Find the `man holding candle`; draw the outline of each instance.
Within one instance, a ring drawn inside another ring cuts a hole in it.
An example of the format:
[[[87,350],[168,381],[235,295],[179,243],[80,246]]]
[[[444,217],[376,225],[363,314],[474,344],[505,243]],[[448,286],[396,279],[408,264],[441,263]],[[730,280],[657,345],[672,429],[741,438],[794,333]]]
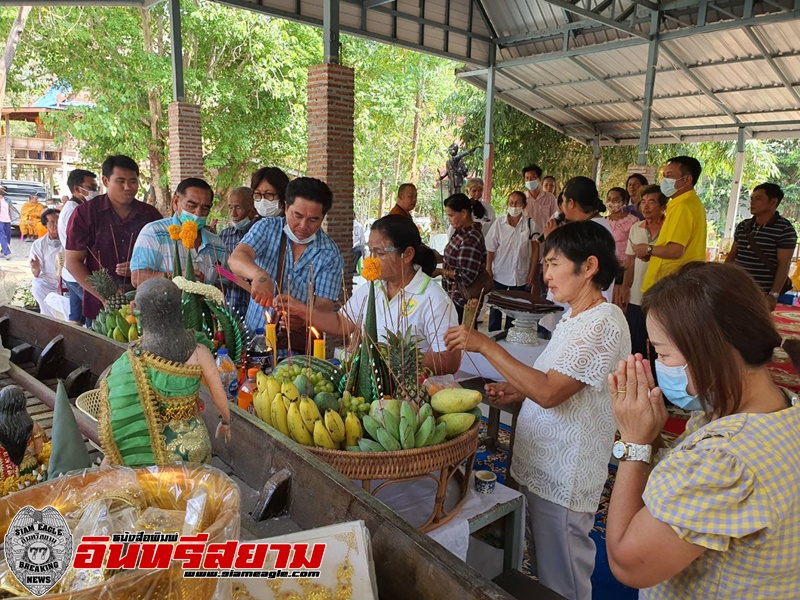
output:
[[[343,259],[339,250],[331,238],[321,230],[322,223],[333,202],[332,192],[324,182],[316,178],[302,177],[289,182],[286,192],[286,217],[267,218],[256,222],[230,256],[229,265],[234,273],[251,281],[251,299],[246,317],[246,324],[252,331],[265,325],[265,307],[270,306],[275,293],[288,293],[305,303],[309,300],[309,286],[313,289],[315,306],[330,310],[339,296],[343,279]]]

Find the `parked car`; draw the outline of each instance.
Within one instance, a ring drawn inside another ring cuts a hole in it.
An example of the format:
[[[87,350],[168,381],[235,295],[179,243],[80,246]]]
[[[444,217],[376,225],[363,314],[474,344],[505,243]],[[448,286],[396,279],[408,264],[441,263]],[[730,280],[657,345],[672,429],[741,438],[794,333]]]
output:
[[[0,180],[0,184],[6,191],[6,197],[11,203],[15,211],[12,211],[12,227],[19,227],[19,221],[21,208],[24,203],[28,201],[30,195],[35,194],[39,197],[41,201],[45,201],[47,197],[46,190],[44,184],[38,182],[26,181]]]

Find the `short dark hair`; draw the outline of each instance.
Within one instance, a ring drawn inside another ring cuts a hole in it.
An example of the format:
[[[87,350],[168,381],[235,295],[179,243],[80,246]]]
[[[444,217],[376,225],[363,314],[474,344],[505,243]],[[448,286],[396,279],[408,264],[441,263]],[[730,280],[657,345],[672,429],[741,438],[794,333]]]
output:
[[[466,210],[470,212],[473,216],[480,219],[484,217],[486,213],[486,209],[481,201],[474,201],[461,192],[450,196],[444,201],[444,206],[458,212]]]
[[[693,182],[695,186],[702,172],[702,167],[699,161],[693,157],[685,156],[677,156],[668,160],[666,164],[676,163],[680,165],[682,175],[691,175]]]
[[[545,240],[543,254],[544,258],[552,251],[562,255],[573,263],[576,274],[580,272],[581,266],[592,256],[596,257],[598,264],[598,271],[593,278],[593,282],[602,290],[607,290],[622,270],[616,255],[616,246],[612,233],[602,225],[590,220],[569,222],[554,230]]]
[[[96,178],[96,174],[90,171],[82,169],[74,169],[69,174],[67,181],[67,186],[71,194],[75,192],[75,187],[82,186],[83,182],[87,177]]]
[[[388,215],[375,221],[371,227],[371,231],[377,231],[389,239],[399,254],[411,247],[415,253],[413,261],[428,275],[432,275],[436,267],[436,259],[433,251],[422,243],[419,231],[413,221],[401,215]]]
[[[522,173],[523,177],[528,172],[532,172],[536,173],[537,177],[541,178],[543,171],[538,165],[534,164],[530,164],[522,169]]]
[[[527,201],[526,194],[523,192],[516,190],[512,191],[509,195],[509,199],[513,196],[518,196],[522,201],[524,206],[527,206]]]
[[[660,280],[642,296],[642,311],[657,320],[666,335],[687,361],[688,369],[706,413],[720,418],[737,412],[741,398],[743,374],[736,358],[737,353],[746,366],[761,367],[770,361],[774,349],[781,345],[782,339],[776,329],[764,299],[764,293],[752,277],[738,265],[715,263],[690,262],[674,274]]]
[[[112,176],[114,168],[118,168],[132,171],[139,175],[140,172],[138,164],[131,158],[125,155],[114,155],[108,157],[103,163],[101,169],[102,175],[107,178]]]
[[[320,179],[308,177],[299,177],[289,182],[286,191],[286,207],[291,206],[297,197],[301,197],[310,201],[318,203],[322,205],[323,215],[326,215],[332,206],[333,202],[333,195],[328,185]]]
[[[600,199],[596,184],[592,179],[582,176],[578,176],[569,180],[565,186],[563,192],[564,201],[573,200],[580,208],[584,213],[589,214],[596,211],[603,212],[606,210],[606,206]]]
[[[254,191],[264,180],[276,190],[280,203],[285,205],[287,192],[287,187],[290,182],[288,175],[284,171],[277,167],[264,167],[254,172],[251,177],[250,188]]]
[[[214,193],[213,189],[204,179],[195,177],[190,177],[181,181],[178,186],[175,193],[179,195],[183,196],[189,188],[198,188],[208,192],[213,204],[214,198]]]
[[[547,175],[542,178],[542,181],[548,180],[549,179],[554,181],[554,182],[556,181],[555,177],[551,175]]]
[[[416,189],[416,185],[412,183],[402,183],[398,188],[398,193],[397,191],[398,196],[402,195],[408,188],[412,188]]]
[[[779,205],[784,197],[784,193],[782,189],[779,185],[772,183],[767,182],[754,187],[753,191],[759,190],[763,190],[767,195],[768,199],[777,199]]]
[[[658,199],[659,203],[662,207],[667,205],[669,199],[661,190],[660,186],[655,184],[651,184],[644,188],[640,191],[640,195],[642,198],[646,195],[656,193],[659,195]]]
[[[628,183],[629,183],[631,179],[637,179],[643,187],[649,184],[648,180],[643,174],[637,173],[632,173],[626,180],[626,188]]]
[[[630,201],[630,196],[626,189],[619,187],[613,187],[608,190],[607,195],[608,200],[608,195],[612,192],[617,192],[622,196],[623,202],[627,205]]]
[[[51,209],[47,209],[42,213],[40,218],[42,225],[46,226],[47,224],[47,217],[52,214],[60,215],[60,210],[53,208],[49,208]]]

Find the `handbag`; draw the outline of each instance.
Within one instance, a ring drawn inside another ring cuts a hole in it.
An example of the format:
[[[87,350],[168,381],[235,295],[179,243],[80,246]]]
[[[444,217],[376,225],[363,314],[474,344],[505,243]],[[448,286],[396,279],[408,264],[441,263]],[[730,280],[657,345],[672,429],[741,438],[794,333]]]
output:
[[[485,267],[484,267],[475,280],[470,284],[462,287],[463,296],[468,300],[481,298],[485,299],[487,294],[493,289],[493,279],[489,274]]]
[[[291,341],[291,352],[305,355],[308,341],[307,326],[291,328],[291,324],[288,323],[276,332],[276,345],[278,350],[288,350]],[[278,257],[277,284],[279,293],[285,293],[283,282],[284,280],[286,254],[288,242],[285,233],[282,233]]]
[[[750,227],[745,236],[749,242],[749,247],[769,270],[773,278],[777,272],[778,265],[768,257],[762,248],[758,244],[755,239],[753,232],[754,225],[751,223]],[[779,293],[782,295],[791,290],[793,285],[788,276]]]

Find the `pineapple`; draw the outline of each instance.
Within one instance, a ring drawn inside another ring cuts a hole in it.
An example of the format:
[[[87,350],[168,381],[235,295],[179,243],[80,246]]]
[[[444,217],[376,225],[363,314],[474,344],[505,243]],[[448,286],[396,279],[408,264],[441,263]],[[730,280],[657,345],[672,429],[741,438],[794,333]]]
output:
[[[106,309],[110,312],[116,312],[128,303],[125,295],[118,293],[118,288],[117,284],[110,275],[107,269],[102,268],[89,275],[88,280],[104,300],[106,304]]]
[[[409,325],[404,336],[400,331],[394,332],[387,330],[385,334],[386,342],[381,349],[395,384],[393,397],[399,399],[405,399],[419,405],[424,400],[423,396],[427,396],[425,388],[419,385],[419,377],[424,373],[423,356],[419,349],[416,336],[412,334],[412,329]]]

